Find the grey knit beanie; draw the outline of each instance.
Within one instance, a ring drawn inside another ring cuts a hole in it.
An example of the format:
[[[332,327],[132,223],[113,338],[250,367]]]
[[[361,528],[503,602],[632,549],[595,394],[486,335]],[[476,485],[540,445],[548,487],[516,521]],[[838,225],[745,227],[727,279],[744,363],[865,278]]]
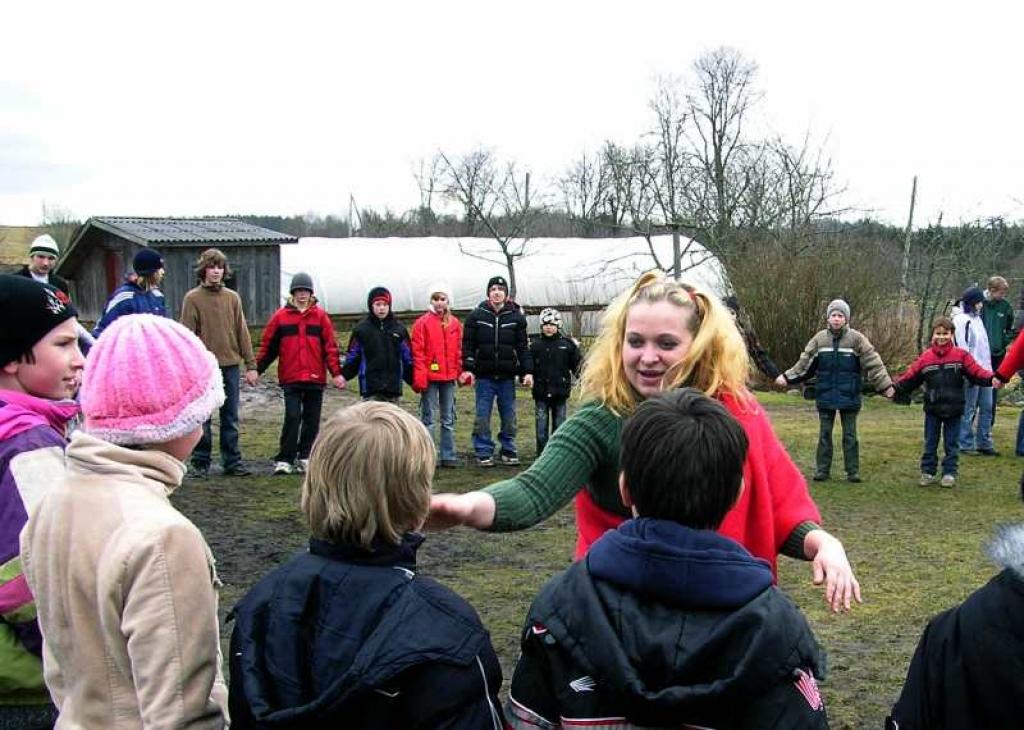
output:
[[[832,313],[837,311],[844,315],[848,323],[851,316],[851,311],[847,302],[841,299],[835,299],[830,302],[826,310],[826,320],[830,317]]]

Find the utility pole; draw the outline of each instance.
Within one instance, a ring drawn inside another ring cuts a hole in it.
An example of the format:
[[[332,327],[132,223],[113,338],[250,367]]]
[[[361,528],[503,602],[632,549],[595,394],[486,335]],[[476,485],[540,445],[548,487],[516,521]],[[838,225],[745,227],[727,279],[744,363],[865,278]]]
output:
[[[916,198],[917,178],[916,174],[913,178],[911,199],[907,225],[905,231],[904,246],[900,281],[900,300],[899,298],[897,317],[898,321],[902,321],[905,313],[905,307],[909,294],[908,279],[913,219]]]

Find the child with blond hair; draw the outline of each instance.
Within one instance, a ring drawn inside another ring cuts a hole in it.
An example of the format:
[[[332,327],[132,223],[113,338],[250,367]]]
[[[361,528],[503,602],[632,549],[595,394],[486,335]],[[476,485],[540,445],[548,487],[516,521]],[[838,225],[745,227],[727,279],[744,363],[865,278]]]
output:
[[[148,313],[116,319],[91,350],[84,369],[81,393],[84,427],[73,434],[66,451],[66,470],[33,512],[21,536],[21,562],[36,598],[39,624],[44,640],[43,660],[46,683],[59,712],[58,728],[98,728],[181,727],[219,729],[226,724],[226,686],[222,677],[217,608],[218,581],[212,555],[200,531],[169,502],[169,495],[180,486],[186,472],[185,462],[202,433],[202,424],[225,399],[217,360],[189,330],[172,320]]]
[[[308,548],[263,578],[234,608],[235,624],[231,640],[231,719],[235,730],[266,727],[437,728],[441,727],[500,730],[503,726],[497,694],[501,684],[501,669],[487,633],[472,607],[448,588],[416,572],[416,552],[423,540],[418,532],[427,517],[435,459],[433,441],[420,421],[394,404],[366,401],[338,412],[324,425],[312,452],[299,506],[312,534]]]

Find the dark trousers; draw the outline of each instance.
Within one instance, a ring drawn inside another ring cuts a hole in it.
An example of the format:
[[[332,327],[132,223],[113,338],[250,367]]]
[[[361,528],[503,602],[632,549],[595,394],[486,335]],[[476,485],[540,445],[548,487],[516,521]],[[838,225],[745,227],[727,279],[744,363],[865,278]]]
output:
[[[322,385],[307,383],[295,383],[282,386],[285,402],[285,413],[279,443],[279,451],[273,460],[292,464],[297,459],[308,459],[319,429],[324,390]]]
[[[225,401],[219,410],[220,426],[219,440],[221,460],[224,468],[229,469],[240,464],[242,459],[239,447],[239,418],[238,413],[240,384],[239,380],[240,370],[238,365],[220,368],[225,392]],[[202,437],[192,453],[191,459],[194,467],[208,469],[212,459],[212,418],[203,424]]]
[[[551,434],[566,420],[567,404],[566,399],[551,400],[535,399],[535,414],[536,446],[537,456],[541,454]]]
[[[859,474],[859,445],[856,428],[857,410],[839,410],[842,430],[842,445],[845,471],[849,475]],[[830,409],[819,409],[820,429],[816,457],[816,473],[820,475],[826,475],[830,474],[833,452],[832,434],[835,416],[838,411]]]
[[[941,432],[944,449],[944,457],[942,461],[942,475],[956,475],[958,470],[959,437],[962,420],[961,416],[946,419],[942,419],[932,414],[925,412],[924,431],[924,447],[921,459],[921,474],[936,475],[938,462],[937,451]]]

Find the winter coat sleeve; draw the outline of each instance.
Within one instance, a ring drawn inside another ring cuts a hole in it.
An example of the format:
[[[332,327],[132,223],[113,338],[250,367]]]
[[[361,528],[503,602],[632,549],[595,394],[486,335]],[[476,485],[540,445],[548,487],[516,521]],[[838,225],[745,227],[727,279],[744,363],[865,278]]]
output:
[[[996,377],[1005,383],[1009,381],[1018,370],[1024,368],[1024,336],[1018,336],[1011,344],[1005,356],[996,373]]]
[[[462,370],[475,374],[476,358],[476,338],[478,325],[473,311],[467,317],[463,325],[462,350]]]
[[[810,339],[800,356],[796,364],[784,373],[786,379],[789,383],[793,384],[801,382],[809,378],[813,375],[816,365],[818,348],[817,335]]]
[[[760,343],[755,331],[749,327],[743,326],[741,329],[746,345],[748,353],[758,369],[769,378],[773,380],[777,378],[781,371],[780,370]]]
[[[560,727],[559,720],[560,715],[557,696],[554,690],[554,680],[549,661],[542,642],[548,630],[528,618],[521,642],[521,652],[513,674],[505,716],[512,730],[556,730]]]
[[[413,386],[414,378],[414,369],[410,339],[408,333],[403,327],[401,331],[402,337],[399,346],[399,351],[403,381],[410,386]]]
[[[280,309],[271,318],[264,329],[260,342],[257,358],[257,370],[259,374],[264,373],[279,355],[280,341]]]
[[[923,369],[926,353],[919,356],[893,384],[900,402],[909,403],[909,398],[913,391],[920,387],[923,381]]]
[[[350,337],[344,360],[342,364],[341,373],[346,380],[351,380],[359,371],[362,358],[362,345],[357,332],[353,331]]]
[[[236,335],[239,351],[244,362],[245,370],[252,370],[256,369],[256,362],[253,351],[251,337],[242,307],[241,300],[238,296],[234,296]]]
[[[993,373],[980,365],[969,353],[965,353],[963,361],[964,371],[965,376],[974,384],[984,387],[991,387],[993,378]]]
[[[516,335],[516,348],[519,364],[517,375],[522,376],[533,373],[533,360],[529,345],[526,320],[524,316],[519,315],[520,324],[517,328]]]
[[[583,360],[581,349],[578,343],[574,339],[569,338],[573,345],[571,357],[571,368],[573,376],[576,380],[580,377],[582,368]]]
[[[131,292],[125,292],[117,291],[111,298],[107,304],[103,315],[92,331],[92,336],[97,339],[103,331],[118,318],[122,316],[134,313],[133,296]]]
[[[861,333],[855,344],[855,351],[859,359],[866,381],[879,392],[887,390],[892,384],[891,379],[880,356],[868,338]]]
[[[489,642],[468,666],[458,666],[439,662],[420,665],[403,684],[404,705],[408,710],[409,716],[397,726],[433,728],[440,730],[503,730],[505,726],[498,694],[502,681],[502,672],[496,655]]]
[[[412,384],[414,391],[418,393],[426,390],[428,384],[427,369],[426,340],[426,326],[422,318],[414,323],[411,336],[412,368],[413,379]]]
[[[340,354],[337,344],[332,320],[326,311],[321,311],[321,336],[325,361],[325,366],[332,376],[338,376],[341,372]]]
[[[120,628],[126,640],[140,716],[146,728],[222,728],[226,722],[227,692],[221,674],[216,591],[212,569],[202,537],[192,524],[175,523],[164,527],[144,540],[130,556],[125,567]]]

